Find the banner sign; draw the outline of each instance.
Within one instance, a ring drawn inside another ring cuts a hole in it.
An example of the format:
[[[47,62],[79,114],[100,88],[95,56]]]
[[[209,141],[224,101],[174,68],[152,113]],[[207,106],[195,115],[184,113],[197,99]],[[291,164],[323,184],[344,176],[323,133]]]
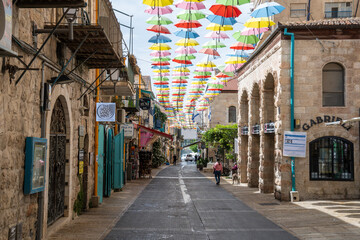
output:
[[[143,110],[149,110],[151,106],[151,103],[150,98],[140,98],[139,101],[139,107]]]
[[[306,140],[307,134],[304,132],[285,131],[284,134],[283,155],[283,156],[294,157],[298,157],[305,158],[306,156]]]
[[[130,124],[121,124],[120,127],[120,133],[123,129],[124,131],[124,137],[127,137],[132,138],[133,136],[134,130],[134,126],[131,122]]]
[[[96,121],[99,122],[115,122],[116,103],[96,103]]]

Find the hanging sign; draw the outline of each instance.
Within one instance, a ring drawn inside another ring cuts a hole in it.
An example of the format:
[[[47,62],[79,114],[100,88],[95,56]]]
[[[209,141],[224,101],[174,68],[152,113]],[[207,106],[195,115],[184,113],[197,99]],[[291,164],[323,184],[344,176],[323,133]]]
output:
[[[124,137],[132,138],[133,136],[134,131],[134,127],[132,123],[128,124],[121,124],[120,127],[120,133],[123,129],[124,131]]]
[[[307,134],[304,132],[285,131],[284,134],[283,152],[283,156],[294,157],[298,157],[305,158],[306,156],[306,140]]]
[[[116,107],[116,103],[96,103],[96,121],[99,122],[115,122],[115,115]]]
[[[139,107],[143,110],[149,110],[151,106],[151,103],[150,98],[140,98],[139,101]]]
[[[0,49],[5,51],[7,52],[14,53],[11,49],[12,44],[12,1],[6,0],[1,0],[0,3]]]

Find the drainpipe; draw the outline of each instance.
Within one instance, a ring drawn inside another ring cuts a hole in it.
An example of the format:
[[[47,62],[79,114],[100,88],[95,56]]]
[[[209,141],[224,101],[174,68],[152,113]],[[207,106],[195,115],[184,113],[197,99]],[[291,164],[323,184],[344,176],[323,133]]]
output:
[[[98,193],[97,195],[98,185],[98,163],[95,159],[94,166],[94,197],[97,201],[95,205],[97,206],[98,202],[98,197],[97,199]],[[95,140],[94,149],[95,157],[97,160],[98,150],[98,121],[97,123],[95,119],[95,129],[94,136]],[[96,0],[96,4],[95,8],[96,8],[95,12],[96,16],[95,15],[96,20],[95,20],[97,25],[98,24],[99,8],[99,4],[98,0]],[[96,69],[96,78],[97,78],[96,82],[96,86],[99,86],[100,80],[98,79],[99,73],[99,69]],[[96,97],[95,104],[99,102],[99,87],[97,87],[96,90]]]
[[[295,38],[294,33],[288,33],[287,28],[285,28],[284,31],[284,35],[287,36],[291,36],[291,42],[290,61],[290,90],[291,92],[290,97],[291,117],[291,131],[294,131],[294,50]],[[295,158],[291,156],[291,165],[292,185],[292,191],[296,191],[295,180]]]
[[[307,21],[311,20],[310,19],[311,11],[310,13],[311,7],[311,0],[308,0],[308,10],[307,8],[308,12],[307,17]]]

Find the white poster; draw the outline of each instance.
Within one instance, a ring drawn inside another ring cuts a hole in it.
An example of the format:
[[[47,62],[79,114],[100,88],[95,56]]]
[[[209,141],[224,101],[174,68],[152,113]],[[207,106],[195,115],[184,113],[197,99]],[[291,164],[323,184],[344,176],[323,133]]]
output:
[[[306,158],[306,138],[307,136],[305,132],[301,132],[285,131],[284,136],[283,152],[283,156],[296,157]]]
[[[116,103],[96,103],[96,121],[99,122],[115,122],[115,121]]]
[[[132,123],[128,123],[130,124],[121,124],[120,127],[120,133],[123,129],[124,131],[124,137],[128,137],[132,138],[133,136],[134,131],[134,127]]]
[[[239,149],[238,151],[239,147],[238,145],[239,143],[238,138],[235,138],[234,141],[234,153],[238,154],[239,153]]]

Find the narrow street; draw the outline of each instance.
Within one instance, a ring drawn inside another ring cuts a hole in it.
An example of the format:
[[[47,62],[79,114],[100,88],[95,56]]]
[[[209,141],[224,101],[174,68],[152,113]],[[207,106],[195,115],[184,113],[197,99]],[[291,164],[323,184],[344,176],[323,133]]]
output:
[[[290,234],[241,202],[231,194],[219,186],[210,181],[196,170],[196,165],[192,163],[181,163],[182,165],[168,167],[159,173],[143,191],[135,201],[123,215],[105,239],[218,239],[297,239]]]

